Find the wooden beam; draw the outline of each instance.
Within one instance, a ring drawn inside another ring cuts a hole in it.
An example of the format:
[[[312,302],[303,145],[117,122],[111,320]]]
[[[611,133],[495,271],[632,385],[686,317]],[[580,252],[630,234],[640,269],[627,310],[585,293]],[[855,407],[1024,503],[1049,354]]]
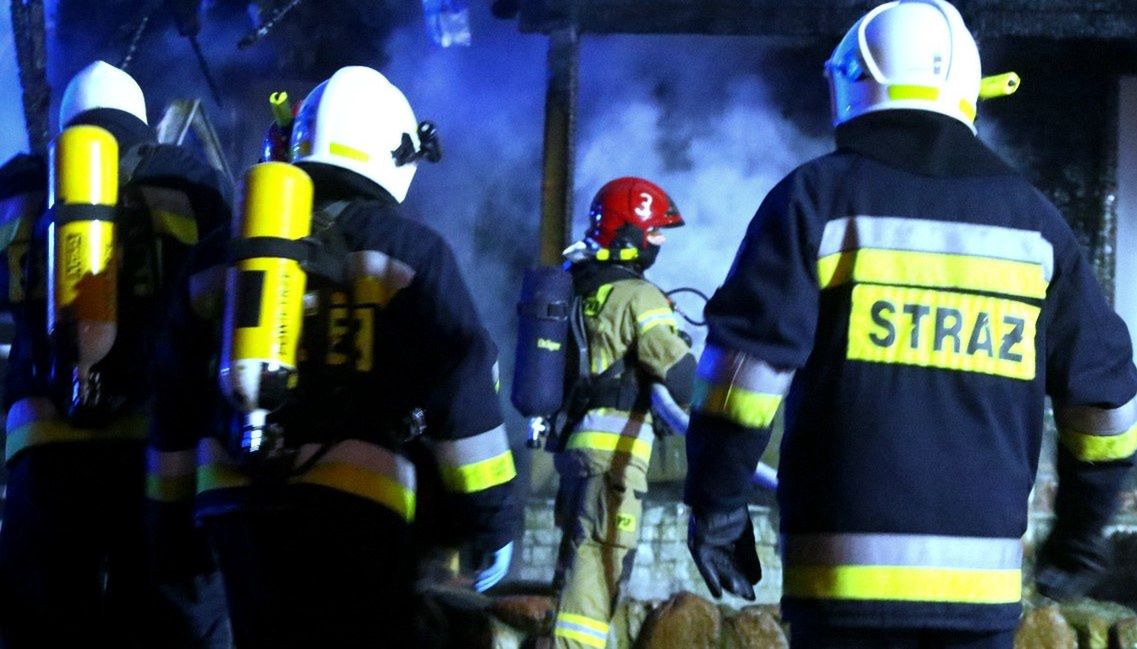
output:
[[[575,19],[581,33],[757,35],[808,38],[839,38],[867,9],[880,4],[878,0],[525,0],[520,17],[520,27],[523,32],[550,33]],[[1124,0],[957,0],[956,4],[979,37],[995,38],[1011,36],[1022,37],[1113,39],[1137,38],[1137,4]]]
[[[547,89],[545,111],[544,150],[540,236],[541,245],[540,260],[543,265],[558,265],[561,261],[561,254],[567,245],[571,235],[575,122],[579,40],[576,32],[571,26],[553,32],[549,40]]]
[[[49,140],[49,126],[50,90],[46,70],[46,36],[43,0],[12,0],[10,4],[12,26],[16,48],[17,61],[22,90],[22,96],[29,150],[45,154]]]

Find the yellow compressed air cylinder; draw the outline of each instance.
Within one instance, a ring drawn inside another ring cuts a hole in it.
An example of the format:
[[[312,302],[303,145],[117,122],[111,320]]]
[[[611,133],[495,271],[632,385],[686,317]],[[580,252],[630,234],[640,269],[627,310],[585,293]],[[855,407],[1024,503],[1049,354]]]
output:
[[[64,361],[73,365],[73,406],[93,405],[87,401],[97,397],[87,390],[91,367],[109,353],[117,334],[117,262],[115,250],[115,220],[118,197],[119,145],[111,133],[96,126],[80,125],[65,129],[54,141],[50,149],[49,203],[54,215],[48,233],[48,332]]]
[[[283,405],[288,392],[296,383],[297,349],[301,332],[306,275],[301,265],[306,253],[300,240],[310,234],[313,190],[311,179],[299,168],[281,162],[266,162],[252,167],[246,174],[241,191],[238,219],[235,223],[229,253],[231,265],[228,269],[222,357],[219,378],[222,390],[236,409],[244,415],[242,447],[248,452],[257,452],[261,447],[267,414]]]

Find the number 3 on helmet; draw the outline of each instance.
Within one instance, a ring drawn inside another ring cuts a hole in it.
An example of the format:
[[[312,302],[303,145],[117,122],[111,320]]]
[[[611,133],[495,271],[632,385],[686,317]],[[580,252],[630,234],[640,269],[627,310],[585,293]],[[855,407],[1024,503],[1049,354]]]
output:
[[[590,211],[591,225],[586,237],[590,242],[601,249],[609,251],[612,259],[621,259],[620,250],[647,251],[651,245],[648,239],[649,233],[657,229],[684,226],[684,221],[672,200],[660,187],[645,179],[634,177],[624,177],[610,181],[601,188],[593,199]]]

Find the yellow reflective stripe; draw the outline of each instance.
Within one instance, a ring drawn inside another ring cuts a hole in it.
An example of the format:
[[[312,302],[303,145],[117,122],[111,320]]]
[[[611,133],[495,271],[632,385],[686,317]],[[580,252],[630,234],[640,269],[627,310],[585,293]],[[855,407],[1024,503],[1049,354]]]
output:
[[[637,319],[637,323],[641,334],[645,334],[652,329],[662,324],[668,324],[677,329],[677,325],[673,312],[669,307],[648,310],[640,314]]]
[[[168,476],[148,475],[146,488],[147,498],[155,501],[168,503],[185,501],[193,498],[196,487],[196,477],[193,473],[188,475]]]
[[[250,478],[242,473],[235,465],[222,462],[214,462],[199,466],[197,472],[197,492],[200,494],[208,491],[220,489],[245,487],[251,484]]]
[[[639,254],[639,250],[634,248],[622,248],[615,254],[615,258],[621,261],[629,261],[637,259]],[[602,261],[606,261],[613,258],[612,250],[603,248],[596,251],[595,259]]]
[[[940,99],[941,91],[938,87],[905,84],[889,85],[887,91],[890,100],[912,100],[936,102]],[[976,114],[976,108],[973,103],[965,99],[960,99],[958,108],[969,120],[974,121]]]
[[[339,462],[324,462],[316,465],[302,475],[291,479],[290,482],[317,485],[339,490],[378,502],[401,516],[408,522],[413,521],[415,513],[415,493],[392,478],[348,464]]]
[[[905,84],[891,85],[887,88],[889,99],[894,100],[921,100],[934,101],[938,99],[940,95],[939,88],[932,86],[925,86]]]
[[[748,428],[764,428],[770,426],[782,401],[782,395],[756,392],[734,385],[712,385],[702,379],[697,379],[693,401],[693,409],[709,414],[721,417]]]
[[[574,629],[565,627],[557,626],[554,632],[556,636],[579,642],[592,647],[596,647],[602,649],[607,646],[607,638],[602,639]]]
[[[197,243],[199,234],[196,220],[192,217],[165,210],[154,210],[151,216],[156,233],[169,235],[181,243],[188,245],[193,245]]]
[[[1021,569],[983,570],[894,566],[785,566],[783,574],[784,594],[790,597],[818,599],[914,601],[974,604],[1007,604],[1021,601]]]
[[[146,440],[149,423],[144,415],[129,415],[102,429],[77,428],[60,419],[35,420],[9,427],[6,434],[5,448],[6,458],[10,460],[23,450],[30,447],[51,443],[92,441],[97,440]]]
[[[958,106],[961,113],[970,121],[974,121],[977,113],[976,105],[964,99],[960,99],[959,106]]]
[[[329,147],[329,154],[361,162],[368,162],[371,156],[365,152],[361,150],[342,143],[332,142]]]
[[[382,252],[373,250],[365,250],[348,254],[348,274],[353,280],[354,295],[356,304],[361,305],[377,304],[385,307],[397,293],[411,284],[416,276],[415,270],[409,265]]]
[[[583,431],[572,433],[567,444],[567,449],[584,449],[611,452],[618,452],[629,453],[635,457],[646,462],[650,461],[652,446],[650,441],[616,433]]]
[[[854,282],[945,288],[990,292],[1023,297],[1045,298],[1048,284],[1044,277],[1042,265],[1031,263],[965,255],[874,249],[861,249],[827,255],[818,260],[819,284],[824,289]]]
[[[584,626],[601,633],[608,634],[610,625],[606,622],[601,620],[597,620],[578,614],[561,612],[557,616],[557,622],[564,621]]]
[[[458,466],[439,466],[445,486],[453,492],[464,493],[473,493],[506,483],[516,477],[516,473],[512,453],[507,450],[499,455],[482,461]]]
[[[564,638],[581,642],[589,646],[604,648],[607,644],[607,640],[610,626],[606,621],[598,620],[577,614],[561,612],[557,615],[554,634]]]
[[[1060,442],[1079,460],[1085,462],[1099,462],[1125,459],[1132,455],[1137,449],[1137,424],[1122,433],[1117,435],[1090,435],[1067,429],[1060,430]]]

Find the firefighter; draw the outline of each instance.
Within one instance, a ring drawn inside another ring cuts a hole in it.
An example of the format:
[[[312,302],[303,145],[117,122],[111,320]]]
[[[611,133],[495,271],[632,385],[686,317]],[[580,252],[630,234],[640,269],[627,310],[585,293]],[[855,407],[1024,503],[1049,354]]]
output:
[[[1021,610],[1021,538],[1027,527],[1028,498],[1039,459],[1045,396],[1051,397],[1059,429],[1057,523],[1041,554],[1039,592],[1061,598],[1077,594],[1091,580],[1079,579],[1101,566],[1100,538],[1137,445],[1136,375],[1127,327],[1110,308],[1074,235],[1055,207],[974,136],[981,76],[978,50],[958,11],[943,0],[903,0],[876,6],[853,26],[827,63],[838,150],[795,169],[768,194],[751,223],[730,273],[707,307],[708,345],[700,360],[688,445],[689,470],[684,497],[692,509],[688,541],[695,562],[715,596],[725,590],[750,599],[761,575],[747,505],[747,483],[768,440],[772,416],[785,398],[786,412],[778,488],[783,561],[783,611],[792,628],[791,647],[1011,647]]]
[[[563,535],[554,580],[558,596],[553,636],[557,647],[606,647],[610,622],[632,568],[640,530],[643,497],[647,490],[647,471],[654,439],[650,410],[652,384],[663,383],[678,405],[689,405],[696,361],[680,333],[669,299],[642,274],[653,264],[665,239],[662,229],[683,226],[683,220],[674,203],[660,187],[642,178],[627,177],[610,181],[599,190],[590,207],[591,224],[584,238],[565,251],[583,318],[583,340],[576,344],[588,349],[581,357],[589,366],[566,379],[568,420],[558,438],[555,463],[560,478],[555,514]]]
[[[228,222],[230,188],[217,172],[182,148],[158,144],[147,122],[145,99],[136,82],[122,70],[100,61],[87,66],[70,81],[61,101],[60,123],[64,130],[52,145],[51,160],[31,182],[2,183],[20,195],[7,200],[6,291],[2,297],[16,324],[4,394],[7,412],[6,463],[10,473],[4,524],[0,531],[0,571],[5,602],[1,627],[5,647],[79,646],[150,647],[229,646],[222,587],[203,537],[188,535],[180,545],[148,552],[147,532],[169,522],[155,502],[147,503],[145,439],[149,420],[153,354],[172,284],[199,235]],[[51,211],[43,212],[49,194]]]
[[[480,321],[451,249],[436,231],[402,215],[402,205],[421,160],[437,161],[441,153],[433,125],[418,122],[404,94],[375,69],[355,66],[342,68],[308,94],[297,114],[291,144],[293,165],[264,162],[247,173],[232,237],[202,244],[175,312],[173,344],[166,352],[158,398],[154,444],[172,466],[201,462],[196,470],[197,512],[217,550],[239,647],[418,646],[412,636],[416,473],[407,449],[420,445],[432,451],[454,523],[475,557],[474,587],[484,591],[506,575],[518,513],[513,494],[515,468],[496,393],[496,349]],[[273,346],[279,337],[299,342],[274,347],[273,363],[259,363],[256,349]],[[195,475],[188,469],[177,473],[193,485]]]

